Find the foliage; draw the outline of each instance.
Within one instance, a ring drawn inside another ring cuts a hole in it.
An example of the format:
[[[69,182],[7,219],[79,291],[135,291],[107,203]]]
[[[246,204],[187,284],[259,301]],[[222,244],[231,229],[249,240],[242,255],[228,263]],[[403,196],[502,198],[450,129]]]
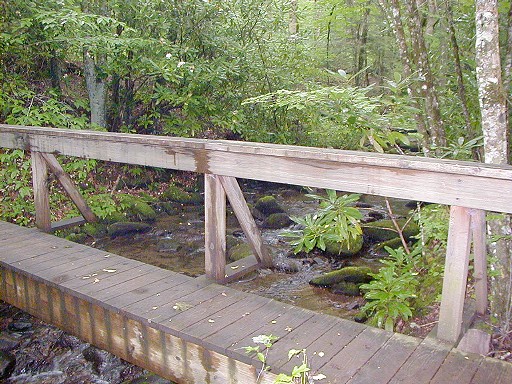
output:
[[[308,252],[312,251],[315,247],[325,251],[326,247],[326,241],[341,242],[346,242],[349,244],[353,240],[362,235],[362,230],[359,221],[362,217],[358,209],[352,206],[358,200],[360,195],[356,194],[338,196],[335,190],[326,190],[326,196],[314,194],[308,194],[307,196],[320,202],[318,212],[313,215],[309,214],[302,218],[296,217],[291,217],[292,220],[304,227],[300,232],[289,232],[282,235],[291,239],[291,245],[295,247],[293,252],[298,253],[302,251]]]
[[[279,338],[271,334],[269,335],[260,335],[252,338],[255,344],[262,344],[265,348],[265,352],[261,352],[259,345],[255,346],[247,346],[243,348],[247,354],[255,353],[258,360],[262,363],[262,367],[258,373],[257,382],[258,382],[263,372],[267,371],[271,368],[266,363],[269,350],[275,341]]]

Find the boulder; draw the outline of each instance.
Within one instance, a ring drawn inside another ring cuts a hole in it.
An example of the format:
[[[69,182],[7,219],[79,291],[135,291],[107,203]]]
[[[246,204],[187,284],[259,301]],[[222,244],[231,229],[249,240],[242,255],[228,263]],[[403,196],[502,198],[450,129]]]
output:
[[[168,253],[176,252],[182,248],[182,244],[177,240],[173,238],[164,238],[157,241],[156,247],[158,252],[170,252]]]
[[[273,229],[277,229],[284,228],[289,226],[294,223],[286,213],[272,213],[264,220],[263,227],[266,228]]]
[[[335,284],[331,287],[334,294],[341,294],[349,296],[357,296],[361,295],[359,287],[360,284],[353,283],[351,282],[343,281],[336,284]]]
[[[264,196],[257,200],[256,204],[255,205],[255,209],[256,209],[262,213],[267,216],[276,213],[284,213],[285,211],[279,204],[276,199],[272,196]]]
[[[348,241],[337,242],[329,240],[325,241],[326,248],[325,251],[328,255],[339,257],[349,257],[353,256],[359,252],[362,248],[363,244],[363,236],[357,236],[356,239],[352,238]]]
[[[135,196],[127,195],[122,196],[122,202],[126,207],[125,211],[130,217],[134,217],[142,221],[154,221],[157,215],[156,211],[143,199],[139,197]]]
[[[338,270],[332,271],[312,279],[309,283],[314,286],[329,287],[333,286],[342,282],[348,282],[358,284],[366,283],[370,282],[372,278],[369,274],[372,272],[370,268],[366,267],[350,266],[352,267],[345,267]]]
[[[151,230],[151,226],[145,223],[135,222],[119,222],[110,225],[107,229],[108,234],[113,237],[123,236],[136,233],[143,233]]]
[[[381,242],[385,241],[390,240],[398,236],[398,234],[392,221],[393,220],[379,220],[362,225],[363,232],[365,236],[369,238],[373,242]],[[407,240],[419,233],[419,227],[415,222],[411,220],[403,230],[403,235]],[[400,228],[403,228],[408,219],[397,219],[397,222]]]
[[[176,202],[182,204],[198,204],[202,203],[203,199],[200,193],[195,192],[189,193],[175,185],[170,185],[161,195],[162,200],[164,200],[172,202]]]
[[[247,243],[242,243],[237,245],[236,245],[228,250],[228,257],[231,262],[237,261],[243,259],[252,255],[253,253],[251,246]]]

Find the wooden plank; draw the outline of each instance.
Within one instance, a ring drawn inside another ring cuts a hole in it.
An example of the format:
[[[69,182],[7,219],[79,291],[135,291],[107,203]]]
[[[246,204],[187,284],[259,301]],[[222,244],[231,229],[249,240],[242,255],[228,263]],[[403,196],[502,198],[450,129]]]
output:
[[[332,382],[344,383],[351,379],[355,374],[391,337],[392,333],[368,327],[358,335],[346,346],[326,364],[318,368],[319,372],[323,373],[326,377],[336,378]]]
[[[363,331],[367,328],[367,326],[343,319],[338,319],[338,323],[326,331],[312,343],[306,347],[312,368],[317,372],[322,372],[321,368],[343,349]],[[290,373],[294,366],[297,362],[293,360],[281,365],[280,369]]]
[[[342,190],[347,192],[364,193],[405,199],[409,199],[502,212],[512,213],[509,197],[512,193],[512,167],[418,157],[335,150],[331,149],[226,141],[216,141],[88,131],[6,125],[0,125],[0,142],[2,147],[27,149],[32,147],[36,151],[127,163],[245,178]],[[409,188],[397,188],[396,185],[407,185]]]
[[[52,222],[51,227],[51,232],[56,232],[54,231],[70,228],[81,225],[87,223],[87,219],[86,221],[83,216],[80,216],[72,218],[63,220],[56,222]]]
[[[96,222],[97,218],[87,204],[85,200],[76,188],[72,180],[69,176],[64,170],[57,160],[54,155],[47,153],[41,153],[42,157],[51,171],[57,178],[59,182],[65,191],[77,207],[80,212],[85,219],[89,222]]]
[[[49,200],[48,171],[46,163],[41,153],[32,150],[31,155],[32,179],[34,195],[34,200],[36,219],[36,226],[41,230],[48,233],[51,229],[51,220]]]
[[[225,281],[226,283],[235,281],[248,274],[249,273],[259,269],[260,263],[253,254],[249,256],[244,258],[236,261],[227,265],[226,264]]]
[[[255,256],[262,264],[264,266],[269,268],[273,266],[273,261],[271,256],[265,246],[264,246],[261,234],[250,211],[236,178],[232,177],[218,176],[219,179],[225,191],[233,210]]]
[[[175,273],[171,272],[171,274],[159,280],[149,281],[150,279],[143,285],[134,289],[131,289],[120,295],[112,298],[104,299],[105,304],[115,305],[121,308],[134,304],[153,296],[159,297],[164,291],[164,293],[170,290],[170,289],[179,290],[179,285],[191,282],[193,278]]]
[[[437,336],[441,339],[454,343],[460,338],[467,279],[469,260],[471,233],[471,217],[469,209],[462,207],[452,206],[450,212],[450,218],[449,229],[442,294]]]
[[[425,338],[399,370],[389,382],[390,384],[409,383],[416,383],[418,384],[429,383],[436,373],[450,352],[451,348],[448,344],[436,339],[430,338]]]
[[[441,366],[431,381],[430,384],[437,384],[454,383],[463,384],[470,383],[478,368],[483,360],[483,356],[461,352],[462,351],[452,350],[446,358]]]
[[[365,384],[370,383],[374,384],[387,383],[394,375],[413,352],[420,343],[420,339],[407,336],[401,334],[395,333],[375,354],[348,382],[348,384]]]
[[[471,380],[470,384],[504,384],[512,382],[512,364],[507,362],[496,359],[488,358],[484,358],[479,367],[475,375]]]
[[[487,260],[486,237],[487,232],[486,227],[485,211],[481,210],[471,210],[471,229],[473,242],[474,264],[473,277],[475,281],[476,312],[482,315],[485,315],[488,305],[487,269]]]
[[[205,174],[205,268],[206,276],[220,283],[225,281],[226,251],[226,196],[218,177],[214,175]]]

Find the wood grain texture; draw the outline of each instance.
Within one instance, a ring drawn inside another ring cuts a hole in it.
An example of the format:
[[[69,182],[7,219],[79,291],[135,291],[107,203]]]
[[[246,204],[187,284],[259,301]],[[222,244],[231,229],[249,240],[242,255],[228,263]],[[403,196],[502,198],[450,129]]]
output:
[[[439,318],[437,337],[444,340],[454,343],[460,338],[462,321],[469,262],[471,235],[471,217],[470,210],[462,207],[452,206],[450,212],[450,217],[447,250],[443,283],[442,296]]]
[[[41,230],[45,232],[50,232],[51,228],[51,220],[49,200],[48,177],[48,169],[46,163],[42,154],[38,152],[32,151],[31,154],[32,180],[34,195],[34,200],[36,219],[36,226]]]
[[[226,195],[218,177],[214,175],[205,174],[205,270],[206,276],[220,283],[225,281],[226,253]]]
[[[87,131],[5,125],[0,125],[0,146],[8,148],[32,149],[43,152],[118,162],[151,166],[267,181],[334,189],[350,192],[362,193],[512,213],[509,197],[512,193],[512,167],[418,157],[347,151],[330,149],[228,141],[218,141]]]
[[[487,232],[485,215],[485,211],[481,210],[471,210],[471,228],[473,244],[474,262],[473,278],[475,282],[476,312],[482,315],[486,313],[488,305],[487,269],[487,253],[486,244]]]

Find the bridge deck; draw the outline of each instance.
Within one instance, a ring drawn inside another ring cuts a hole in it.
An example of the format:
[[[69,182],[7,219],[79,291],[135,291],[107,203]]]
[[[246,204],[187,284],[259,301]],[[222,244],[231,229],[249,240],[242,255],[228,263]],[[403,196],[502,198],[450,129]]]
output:
[[[263,375],[260,382],[271,383],[278,372],[289,372],[299,361],[287,361],[288,350],[306,348],[312,369],[328,377],[321,383],[512,383],[512,365],[478,355],[463,353],[434,339],[420,339],[388,332],[334,317],[317,313],[209,282],[203,279],[196,279],[62,239],[38,231],[0,221],[0,298],[134,364],[142,366],[174,381],[186,383],[255,383],[261,363],[245,354],[242,347],[253,345],[252,337],[261,334],[273,334],[279,338],[267,355],[271,371]]]

